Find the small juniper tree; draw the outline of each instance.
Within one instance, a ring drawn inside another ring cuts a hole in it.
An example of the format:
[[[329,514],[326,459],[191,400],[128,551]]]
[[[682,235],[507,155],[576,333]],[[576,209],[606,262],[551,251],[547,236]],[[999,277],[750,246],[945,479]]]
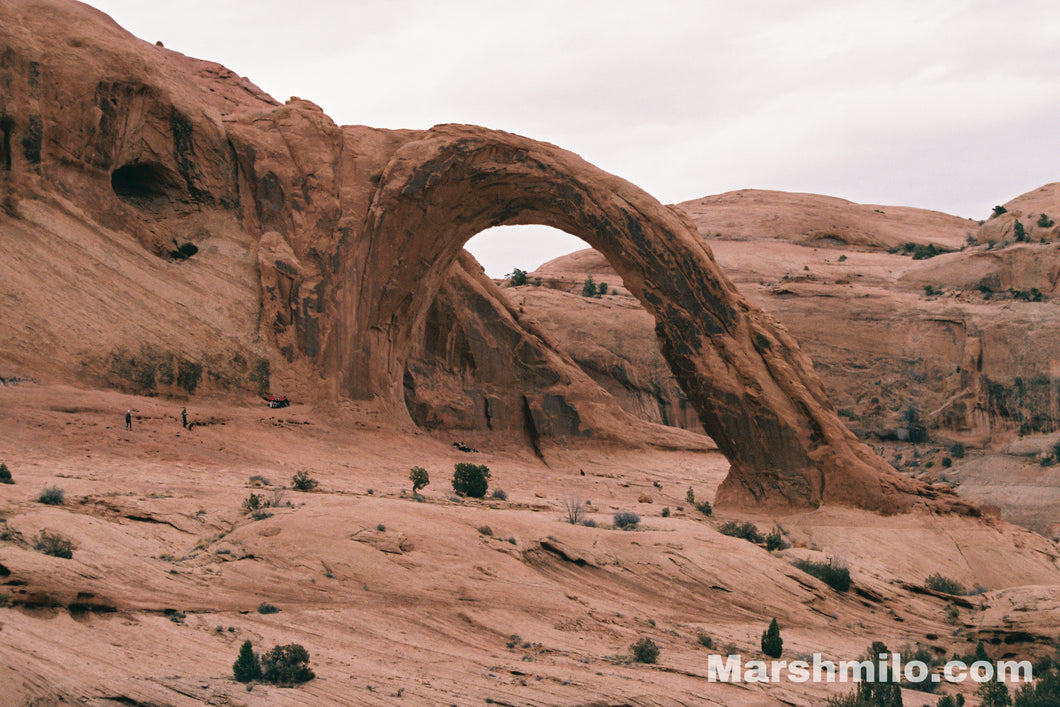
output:
[[[246,683],[260,679],[262,675],[261,665],[258,657],[253,650],[251,640],[247,640],[242,644],[237,658],[233,666],[233,673],[235,681]]]
[[[975,694],[981,699],[981,705],[984,707],[1011,707],[1013,704],[1012,698],[1007,686],[1003,683],[995,679],[980,684]]]
[[[772,658],[777,659],[781,657],[783,649],[783,642],[777,620],[774,618],[762,636],[761,641],[761,648],[763,653]]]
[[[426,469],[418,466],[411,467],[409,478],[412,483],[412,490],[414,496],[418,495],[419,491],[429,485],[429,475]]]
[[[526,284],[527,280],[527,272],[519,268],[514,268],[513,271],[505,276],[509,283],[513,286],[521,286]]]
[[[597,286],[590,274],[583,283],[582,292],[582,296],[587,297],[594,297],[597,293]]]
[[[261,657],[261,665],[262,677],[265,681],[284,686],[288,686],[309,681],[315,677],[314,673],[308,666],[310,658],[308,651],[302,646],[298,644],[290,644],[282,646],[275,646]]]
[[[14,482],[10,471],[5,463],[0,463],[0,483],[9,484],[13,484]]]
[[[1013,227],[1013,231],[1016,242],[1024,242],[1028,241],[1025,229],[1022,223],[1018,220],[1015,220]]]
[[[653,664],[656,663],[659,655],[659,648],[652,639],[645,637],[631,645],[631,652],[635,661],[637,662]]]
[[[607,282],[601,282],[598,286],[597,291],[599,296],[607,295],[609,286]]]
[[[482,498],[487,494],[490,472],[487,466],[463,462],[455,464],[452,486],[457,495],[475,498]]]

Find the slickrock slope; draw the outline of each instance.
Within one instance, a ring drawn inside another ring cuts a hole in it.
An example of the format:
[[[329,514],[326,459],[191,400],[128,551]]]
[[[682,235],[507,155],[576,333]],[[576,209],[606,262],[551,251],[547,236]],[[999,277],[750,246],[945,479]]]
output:
[[[710,499],[729,467],[720,454],[579,443],[546,448],[548,467],[521,446],[484,446],[469,455],[427,435],[400,434],[360,422],[356,415],[300,403],[279,412],[225,398],[198,398],[188,409],[192,430],[180,427],[181,401],[24,383],[0,387],[0,454],[16,481],[0,489],[0,704],[302,705],[477,704],[717,704],[731,707],[814,706],[850,686],[834,684],[720,684],[707,681],[707,655],[733,646],[747,660],[757,657],[760,634],[773,616],[781,622],[786,657],[821,651],[828,660],[852,659],[876,639],[896,648],[920,644],[940,656],[970,653],[981,638],[997,656],[1049,653],[1060,622],[1060,559],[1053,543],[1009,525],[956,516],[918,513],[889,516],[833,506],[797,514],[705,517],[686,503],[687,488]],[[259,651],[294,642],[307,648],[316,678],[300,688],[247,687],[232,680],[232,663],[245,639]],[[453,499],[447,477],[460,460],[487,464],[507,499]],[[839,593],[789,564],[797,558],[839,558],[850,567],[855,589]],[[765,529],[780,526],[793,548],[776,553],[717,531],[721,522],[739,518]],[[979,597],[957,598],[925,592],[920,585],[934,571],[989,591]],[[40,530],[62,534],[75,544],[71,560],[47,556],[32,549]],[[657,666],[628,663],[628,646],[646,636],[662,648]],[[584,499],[595,528],[567,524],[562,499]],[[408,469],[414,463],[428,468],[432,479],[419,503],[409,494]],[[253,492],[278,502],[257,521],[240,507]],[[612,513],[633,510],[643,519],[637,531],[610,530]],[[308,471],[321,485],[309,494],[289,488],[296,471]],[[64,504],[49,507],[35,501],[41,488],[63,488]],[[133,409],[133,431],[122,429],[126,409]],[[956,601],[959,616],[950,623],[946,608]],[[713,639],[714,650],[700,644],[700,633]],[[264,602],[281,611],[260,614]]]

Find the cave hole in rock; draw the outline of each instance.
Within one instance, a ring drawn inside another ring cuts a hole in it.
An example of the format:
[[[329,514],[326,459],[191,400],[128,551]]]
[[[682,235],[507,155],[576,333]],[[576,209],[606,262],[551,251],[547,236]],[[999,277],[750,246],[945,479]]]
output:
[[[148,162],[126,164],[114,170],[111,174],[111,185],[114,192],[121,200],[142,208],[157,207],[171,200],[179,197],[180,186],[175,174],[161,164]]]

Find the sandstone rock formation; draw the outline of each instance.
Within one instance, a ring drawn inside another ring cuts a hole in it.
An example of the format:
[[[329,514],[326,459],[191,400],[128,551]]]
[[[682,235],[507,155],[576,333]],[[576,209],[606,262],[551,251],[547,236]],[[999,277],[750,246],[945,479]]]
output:
[[[163,361],[150,369],[179,368],[186,353],[226,335],[234,340],[218,346],[251,378],[261,370],[242,351],[269,356],[281,380],[305,380],[315,375],[332,395],[367,401],[390,419],[407,419],[405,373],[430,311],[466,241],[485,227],[541,222],[576,234],[598,249],[652,316],[663,354],[705,427],[733,466],[718,500],[733,503],[817,505],[828,500],[891,511],[928,499],[943,509],[962,505],[902,478],[858,441],[839,420],[804,353],[775,320],[747,303],[718,266],[686,216],[562,149],[510,134],[471,126],[445,125],[420,132],[336,126],[315,104],[294,97],[282,106],[230,71],[134,39],[99,13],[78,4],[53,0],[6,0],[0,5],[3,54],[0,106],[4,150],[0,158],[8,224],[26,209],[33,230],[45,231],[57,210],[79,211],[99,236],[142,248],[135,256],[145,273],[184,284],[207,274],[228,282],[224,291],[196,291],[190,298],[206,312],[193,314],[167,341]],[[103,312],[91,337],[103,347],[112,346],[123,312]],[[219,326],[228,307],[244,308],[231,331]],[[249,286],[261,288],[253,303],[229,299]],[[177,298],[161,298],[164,316],[187,306]],[[166,318],[139,323],[150,331],[170,331]],[[62,339],[61,317],[43,326],[51,338]],[[228,256],[231,270],[218,274],[213,256]],[[266,319],[251,323],[246,306]]]

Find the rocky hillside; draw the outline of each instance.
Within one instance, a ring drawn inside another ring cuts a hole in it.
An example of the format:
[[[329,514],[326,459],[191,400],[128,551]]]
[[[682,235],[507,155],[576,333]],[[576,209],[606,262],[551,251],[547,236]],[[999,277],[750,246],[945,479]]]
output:
[[[776,316],[810,354],[839,411],[859,433],[886,439],[908,439],[922,425],[942,438],[980,444],[1022,433],[1051,432],[1060,425],[1057,347],[1060,342],[1060,312],[1052,300],[1060,294],[1060,230],[1052,217],[1060,215],[1060,186],[1053,184],[1012,200],[982,223],[915,209],[860,205],[813,195],[744,191],[682,203],[719,262],[754,303]],[[651,327],[600,254],[583,251],[549,262],[528,278],[531,285],[509,290],[530,316],[555,324],[551,329],[578,361],[617,396],[632,413],[684,426],[690,422],[669,413],[681,397],[660,358],[644,344]],[[610,284],[610,293],[598,299],[581,298],[582,283],[588,277]],[[609,316],[595,316],[604,307]]]

